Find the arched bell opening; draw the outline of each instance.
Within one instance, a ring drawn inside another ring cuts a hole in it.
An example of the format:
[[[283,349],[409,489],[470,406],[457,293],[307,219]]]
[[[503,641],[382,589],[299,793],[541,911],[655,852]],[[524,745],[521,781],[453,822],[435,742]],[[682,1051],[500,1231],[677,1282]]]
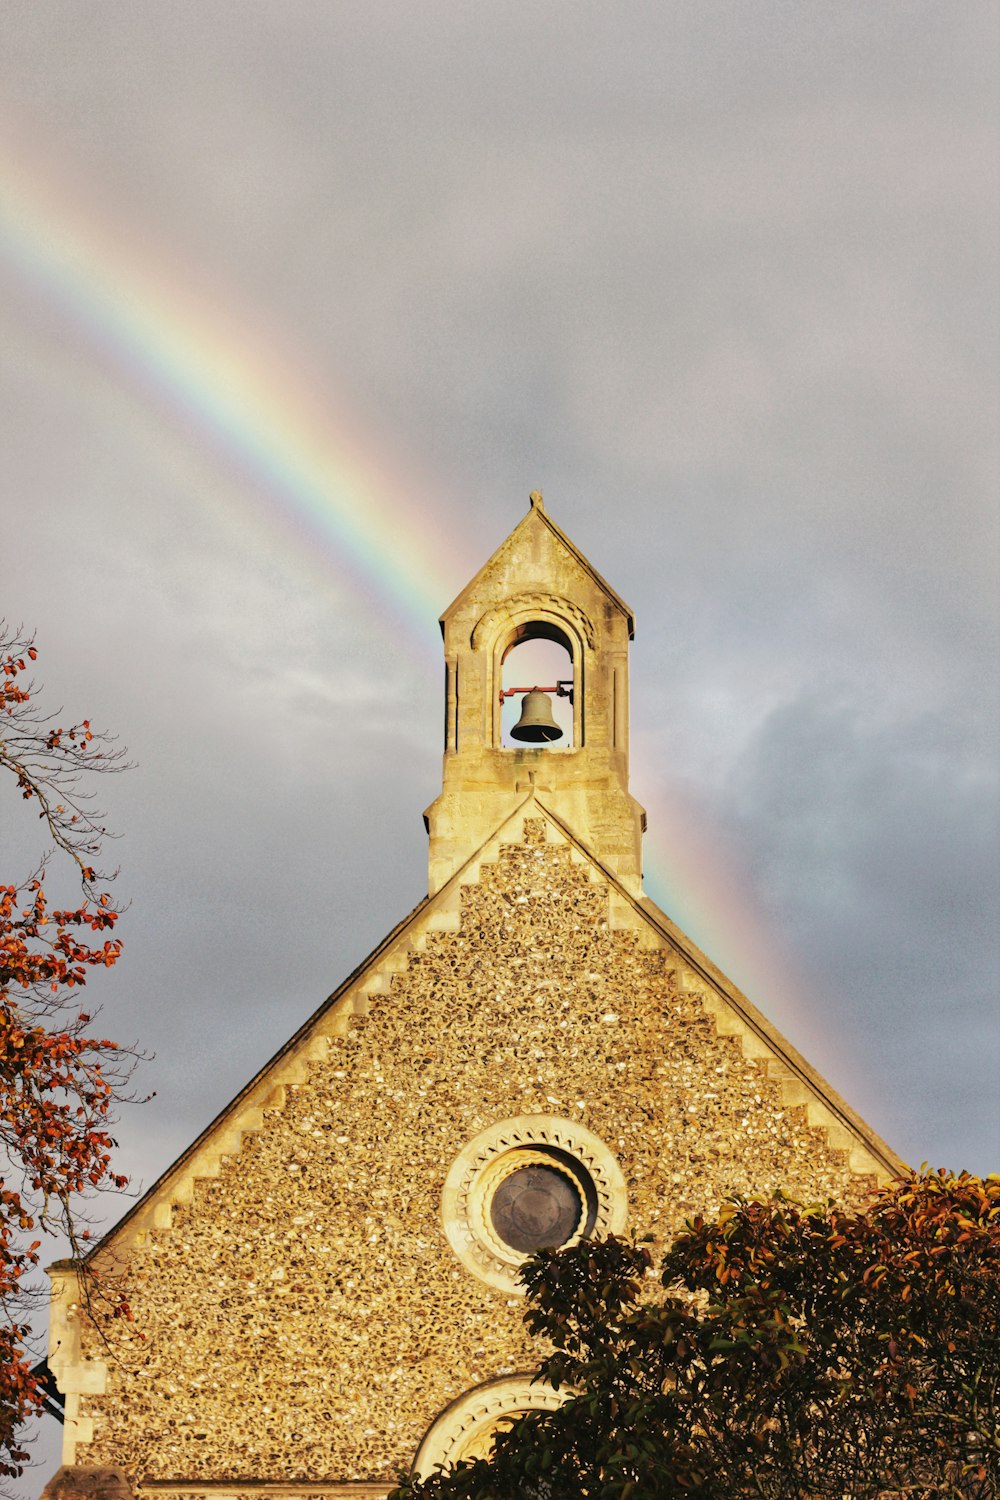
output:
[[[553,620],[533,619],[514,626],[498,654],[498,676],[496,730],[498,743],[504,749],[545,748],[575,748],[580,738],[578,644]]]

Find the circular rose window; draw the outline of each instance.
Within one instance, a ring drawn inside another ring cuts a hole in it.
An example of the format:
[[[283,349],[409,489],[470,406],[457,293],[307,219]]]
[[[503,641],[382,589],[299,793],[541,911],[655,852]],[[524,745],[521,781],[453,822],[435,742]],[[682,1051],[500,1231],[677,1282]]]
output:
[[[522,1153],[510,1153],[514,1158],[506,1174],[493,1190],[489,1207],[492,1228],[502,1241],[517,1251],[529,1253],[541,1248],[562,1246],[586,1229],[588,1219],[592,1222],[596,1208],[596,1197],[590,1177],[576,1168],[527,1149]],[[530,1159],[518,1162],[520,1154]]]
[[[617,1163],[598,1138],[582,1126],[550,1116],[527,1116],[499,1123],[475,1138],[456,1159],[447,1177],[443,1197],[444,1224],[450,1243],[463,1262],[481,1278],[504,1290],[521,1291],[517,1273],[524,1261],[538,1249],[564,1247],[594,1233],[618,1232],[624,1225],[625,1208],[624,1185]]]

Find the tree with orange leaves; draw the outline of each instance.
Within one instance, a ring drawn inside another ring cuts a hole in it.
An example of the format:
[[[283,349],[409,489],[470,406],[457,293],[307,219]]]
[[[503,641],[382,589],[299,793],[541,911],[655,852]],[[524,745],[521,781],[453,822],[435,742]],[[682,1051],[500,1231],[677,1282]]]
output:
[[[666,1253],[654,1296],[652,1259],[645,1244],[615,1238],[539,1253],[523,1270],[529,1301],[525,1322],[549,1345],[538,1376],[568,1396],[557,1410],[529,1411],[496,1436],[492,1455],[424,1478],[404,1478],[391,1500],[657,1500],[686,1496],[699,1500],[872,1500],[929,1497],[996,1500],[1000,1482],[1000,1178],[923,1171],[879,1189],[861,1211],[795,1204],[779,1195],[767,1202],[731,1201],[717,1216],[692,1220]]]
[[[19,1434],[25,1420],[41,1409],[43,1392],[30,1355],[32,1282],[44,1236],[64,1236],[75,1255],[88,1234],[77,1221],[81,1197],[99,1188],[123,1189],[127,1180],[112,1170],[112,1110],[125,1093],[135,1053],[93,1033],[80,994],[92,969],[114,966],[122,949],[115,932],[119,912],[105,887],[113,875],[101,874],[97,864],[107,832],[93,804],[92,777],[124,769],[123,752],[86,720],[65,726],[36,705],[36,688],[26,675],[37,655],[33,640],[0,628],[0,769],[11,773],[17,792],[43,822],[46,849],[30,877],[0,887],[0,1304],[0,1476],[20,1475],[28,1456]],[[54,860],[70,871],[79,894],[68,907],[52,907],[46,894],[46,876]]]

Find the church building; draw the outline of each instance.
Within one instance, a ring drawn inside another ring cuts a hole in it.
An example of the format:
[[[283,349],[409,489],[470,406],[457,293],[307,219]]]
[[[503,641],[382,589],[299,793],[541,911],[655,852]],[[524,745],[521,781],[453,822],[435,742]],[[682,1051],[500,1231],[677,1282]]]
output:
[[[421,1472],[488,1452],[495,1428],[515,1412],[559,1400],[531,1380],[540,1352],[525,1330],[518,1269],[534,1248],[635,1229],[665,1242],[697,1211],[713,1213],[728,1194],[832,1197],[850,1205],[903,1168],[897,1157],[642,890],[643,810],[629,790],[629,650],[633,613],[549,517],[538,494],[528,513],[441,617],[446,671],[442,791],[424,815],[429,839],[429,891],[91,1253],[93,1268],[126,1295],[136,1321],[106,1320],[70,1262],[53,1267],[49,1367],[65,1402],[63,1465],[46,1495],[179,1500],[375,1500],[388,1494],[401,1470]]]

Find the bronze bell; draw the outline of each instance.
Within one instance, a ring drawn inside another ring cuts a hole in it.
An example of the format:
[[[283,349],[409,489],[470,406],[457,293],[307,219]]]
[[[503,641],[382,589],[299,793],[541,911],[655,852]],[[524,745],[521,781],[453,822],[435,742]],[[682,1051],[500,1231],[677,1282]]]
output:
[[[533,689],[524,695],[520,717],[516,725],[510,731],[512,738],[531,743],[541,743],[554,741],[562,737],[563,731],[553,718],[551,701],[548,694],[538,689]]]

